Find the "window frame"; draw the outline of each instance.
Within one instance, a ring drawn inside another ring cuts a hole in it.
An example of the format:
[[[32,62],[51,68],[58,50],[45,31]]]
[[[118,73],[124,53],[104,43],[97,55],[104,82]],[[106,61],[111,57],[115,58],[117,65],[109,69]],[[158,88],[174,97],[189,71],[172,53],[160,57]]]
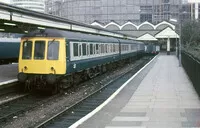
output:
[[[25,40],[27,41],[23,41],[22,48],[22,55],[21,59],[24,60],[32,60],[33,56],[33,43],[34,45],[33,41]],[[26,42],[31,43],[31,49],[30,54],[30,58],[24,58],[24,43]]]
[[[71,41],[69,42],[70,46],[70,61],[77,61],[87,59],[99,57],[102,57],[112,55],[119,54],[119,44],[117,42],[113,43],[109,42],[110,43],[102,42],[94,42],[90,41],[92,42],[81,41],[83,42],[79,41]],[[78,56],[74,56],[73,52],[74,52],[73,46],[76,42],[78,45],[78,54],[79,54]],[[86,48],[89,53],[86,54],[88,55],[82,55],[82,44],[86,44]],[[114,46],[116,50],[115,52],[111,52],[111,48],[113,48]],[[93,54],[90,54],[90,49],[91,51],[92,50]],[[101,53],[101,48],[103,52],[104,50],[104,53]],[[90,48],[90,47],[94,47],[91,49]],[[107,49],[107,54],[106,52]],[[107,44],[107,48],[106,46]]]
[[[34,40],[34,47],[33,51],[34,49],[33,55],[33,59],[36,60],[45,60],[46,58],[46,40]],[[35,58],[35,52],[36,48],[35,47],[37,42],[43,42],[44,44],[43,57],[44,58],[40,59]]]
[[[59,60],[60,54],[59,56],[60,50],[60,41],[54,41],[53,42],[58,44],[57,55],[57,59],[52,58],[54,59],[49,59],[49,45],[50,47],[49,43],[53,41],[50,41],[48,39],[47,46],[47,53],[46,57],[47,55],[47,60]]]

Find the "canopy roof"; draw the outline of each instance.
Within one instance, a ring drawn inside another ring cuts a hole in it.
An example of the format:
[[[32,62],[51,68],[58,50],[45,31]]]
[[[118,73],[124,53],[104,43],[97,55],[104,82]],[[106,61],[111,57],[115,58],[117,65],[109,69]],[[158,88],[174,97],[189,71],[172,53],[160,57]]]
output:
[[[146,41],[157,41],[157,39],[153,36],[148,33],[145,34],[137,38],[137,40]]]
[[[173,30],[169,27],[166,28],[157,34],[156,33],[155,38],[158,38],[156,39],[161,38],[179,38],[179,35]]]

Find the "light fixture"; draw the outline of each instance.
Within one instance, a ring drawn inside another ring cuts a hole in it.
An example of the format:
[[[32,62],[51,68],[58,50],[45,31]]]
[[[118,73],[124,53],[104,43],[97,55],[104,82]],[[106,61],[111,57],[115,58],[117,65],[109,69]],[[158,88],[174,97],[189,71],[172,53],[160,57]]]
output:
[[[0,29],[0,31],[5,31],[5,29]]]
[[[43,27],[36,27],[39,29],[46,29]]]
[[[16,26],[16,24],[10,23],[4,23],[4,25],[15,26]]]
[[[28,33],[28,31],[23,31],[26,33]]]

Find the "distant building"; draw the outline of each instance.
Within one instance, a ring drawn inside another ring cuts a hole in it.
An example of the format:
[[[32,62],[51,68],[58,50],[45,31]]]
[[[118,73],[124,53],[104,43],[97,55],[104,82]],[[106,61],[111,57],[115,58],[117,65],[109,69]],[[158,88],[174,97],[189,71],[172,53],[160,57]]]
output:
[[[41,12],[45,12],[45,1],[43,0],[11,0],[11,4],[15,6],[16,6],[28,9],[35,11]]]
[[[61,15],[63,10],[62,8],[63,6],[62,3],[63,5],[63,0],[46,0],[45,3],[45,12],[48,12],[46,13],[58,16],[63,16]]]
[[[128,21],[130,21],[136,24],[139,24],[145,21],[148,21],[155,24],[160,22],[164,20],[168,20],[171,18],[177,18],[181,1],[182,0],[49,0],[45,2],[47,7],[46,12],[51,14],[60,16],[73,20],[81,22],[90,24],[94,22],[95,21],[105,24],[110,23],[108,22],[113,21],[119,24],[123,24],[127,22]]]

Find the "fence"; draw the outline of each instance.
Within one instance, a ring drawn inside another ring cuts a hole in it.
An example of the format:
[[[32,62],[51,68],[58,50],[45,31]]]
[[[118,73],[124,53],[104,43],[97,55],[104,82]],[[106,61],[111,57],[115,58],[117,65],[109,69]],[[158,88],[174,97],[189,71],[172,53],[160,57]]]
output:
[[[182,64],[189,77],[192,82],[194,87],[200,97],[200,61],[198,59],[191,55],[185,52],[182,52]]]

